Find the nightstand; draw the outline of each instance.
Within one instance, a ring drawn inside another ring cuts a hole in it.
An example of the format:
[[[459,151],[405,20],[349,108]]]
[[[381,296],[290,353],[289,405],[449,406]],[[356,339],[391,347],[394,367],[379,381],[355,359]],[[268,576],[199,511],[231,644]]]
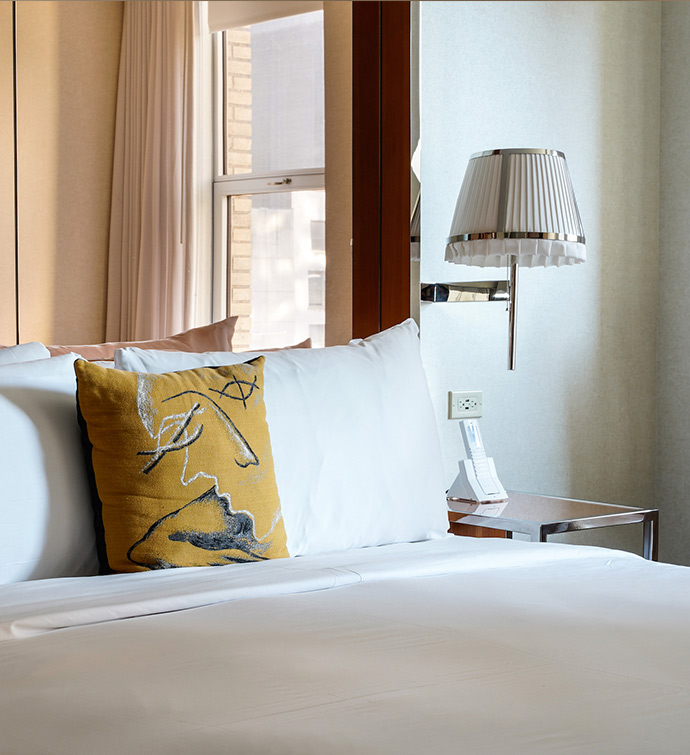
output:
[[[490,517],[474,514],[466,515],[449,511],[450,532],[457,535],[501,537],[511,537],[514,532],[528,535],[532,541],[543,542],[552,534],[628,524],[643,523],[643,556],[647,559],[658,561],[658,509],[648,509],[515,492],[509,492],[509,502],[499,517]]]

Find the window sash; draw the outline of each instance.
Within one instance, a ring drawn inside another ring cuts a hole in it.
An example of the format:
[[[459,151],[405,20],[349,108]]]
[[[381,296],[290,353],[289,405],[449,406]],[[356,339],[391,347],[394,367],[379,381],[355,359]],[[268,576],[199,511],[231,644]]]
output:
[[[226,168],[225,161],[227,136],[226,123],[226,105],[225,32],[214,34],[214,69],[215,169],[213,185],[213,243],[212,266],[212,314],[214,322],[230,315],[228,304],[229,255],[227,219],[224,210],[227,198],[238,195],[316,190],[325,190],[325,167],[291,169],[286,172],[223,174]]]
[[[250,173],[231,175],[217,175],[214,181],[214,193],[219,193],[223,196],[229,196],[239,194],[248,194],[271,193],[286,191],[312,190],[325,188],[325,168],[310,168],[288,171],[290,172]]]
[[[224,205],[227,198],[232,196],[305,190],[325,190],[325,171],[304,170],[299,172],[267,174],[259,176],[244,173],[239,176],[221,177],[214,182],[213,193],[213,251],[212,274],[212,300],[213,320],[217,321],[226,317],[230,314],[227,303],[229,274],[228,231]],[[285,184],[271,185],[290,177],[291,183]]]

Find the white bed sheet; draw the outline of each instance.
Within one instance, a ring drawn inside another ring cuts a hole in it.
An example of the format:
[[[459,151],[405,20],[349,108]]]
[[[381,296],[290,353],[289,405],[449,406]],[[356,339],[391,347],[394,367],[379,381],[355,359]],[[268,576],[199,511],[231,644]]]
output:
[[[9,754],[212,753],[685,753],[690,739],[690,569],[648,562],[629,554],[597,548],[450,537],[446,539],[244,565],[34,582],[0,587],[0,752]]]

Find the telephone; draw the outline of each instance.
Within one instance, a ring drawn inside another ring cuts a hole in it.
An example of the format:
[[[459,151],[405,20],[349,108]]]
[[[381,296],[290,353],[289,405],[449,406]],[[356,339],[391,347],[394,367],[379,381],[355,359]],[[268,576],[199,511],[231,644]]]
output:
[[[448,505],[451,510],[461,513],[476,513],[486,516],[499,516],[507,504],[508,498],[505,490],[498,479],[493,459],[486,456],[478,423],[475,419],[460,420],[462,435],[468,458],[459,462],[459,473],[447,493]]]

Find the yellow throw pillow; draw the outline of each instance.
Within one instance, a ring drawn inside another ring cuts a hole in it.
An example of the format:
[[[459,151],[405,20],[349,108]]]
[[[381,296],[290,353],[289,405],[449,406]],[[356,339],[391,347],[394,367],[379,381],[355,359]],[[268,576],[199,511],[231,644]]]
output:
[[[75,362],[78,405],[91,476],[99,555],[103,571],[126,572],[175,567],[221,565],[288,556],[263,399],[263,356],[248,363],[224,367],[209,367],[164,374],[137,373],[108,369],[83,360]]]

